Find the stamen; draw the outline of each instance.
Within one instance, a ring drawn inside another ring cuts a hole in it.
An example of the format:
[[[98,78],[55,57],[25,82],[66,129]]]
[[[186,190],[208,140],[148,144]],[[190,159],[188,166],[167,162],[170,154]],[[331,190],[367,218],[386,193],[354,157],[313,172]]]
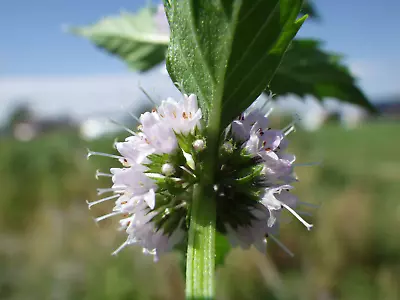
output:
[[[273,112],[273,108],[271,107],[264,116],[265,117],[269,117],[269,115]]]
[[[121,110],[129,114],[129,115],[135,119],[139,124],[140,122],[139,118],[134,115],[129,111],[129,107],[128,107],[125,105],[121,105]],[[133,135],[137,135],[136,133]]]
[[[119,187],[120,188],[98,188],[97,191],[97,195],[101,195],[108,192],[122,193],[123,192],[123,188]]]
[[[141,123],[139,118],[133,114],[133,113],[128,111],[127,113],[135,120],[139,123]]]
[[[260,112],[262,112],[269,106],[271,106],[271,102],[269,98],[267,99],[266,99],[259,109]],[[268,114],[268,115],[264,115],[264,117],[269,117],[267,116],[272,112],[272,108],[270,108],[267,112],[266,114]]]
[[[289,256],[294,257],[294,254],[281,242],[274,236],[274,235],[270,234],[267,236],[270,237],[280,248],[286,252]]]
[[[110,177],[114,176],[112,174],[100,172],[99,170],[96,170],[95,178],[98,179],[100,178],[98,177]]]
[[[290,134],[290,133],[295,131],[295,126],[293,125],[291,126],[286,130],[284,132],[285,137],[286,136]]]
[[[130,167],[130,165],[127,159],[125,158],[121,159],[120,160],[121,164],[125,167]]]
[[[304,216],[308,216],[312,217],[313,216],[312,213],[304,211],[301,211],[297,210],[297,213],[300,215]]]
[[[88,203],[88,208],[91,209],[91,207],[97,204],[110,200],[117,198],[121,196],[120,194],[116,194],[116,195],[111,196],[100,199],[92,202],[86,201],[87,205]]]
[[[145,173],[146,176],[150,178],[158,179],[162,179],[166,177],[165,176],[161,174],[157,173]],[[139,184],[142,186],[144,186],[144,184],[140,182]]]
[[[126,241],[121,245],[113,252],[112,253],[113,256],[115,256],[124,248],[128,245],[129,245],[128,241]]]
[[[101,221],[117,215],[119,215],[122,213],[118,211],[116,212],[112,212],[108,214],[101,216],[97,218],[95,218],[95,222],[97,223]]]
[[[101,156],[113,158],[118,159],[123,159],[124,157],[122,156],[105,153],[92,151],[91,152],[88,148],[87,160],[88,159],[92,156]]]
[[[143,88],[144,87],[139,86],[139,88],[143,94],[144,94],[151,104],[155,107],[157,107],[157,104],[155,102],[150,96]]]
[[[133,135],[137,134],[132,130],[120,123],[112,119],[109,119],[109,123],[110,122],[120,127],[129,133]]]
[[[289,130],[291,130],[286,134],[284,135],[286,135],[293,131],[294,127],[293,129],[294,125],[295,125],[301,120],[299,116],[297,115],[293,117],[293,121],[286,126],[286,127],[281,130],[284,132],[285,132]]]
[[[297,212],[287,205],[281,202],[281,205],[285,208],[291,213],[305,226],[306,226],[307,230],[312,230],[310,229],[314,226],[313,225],[306,222]]]

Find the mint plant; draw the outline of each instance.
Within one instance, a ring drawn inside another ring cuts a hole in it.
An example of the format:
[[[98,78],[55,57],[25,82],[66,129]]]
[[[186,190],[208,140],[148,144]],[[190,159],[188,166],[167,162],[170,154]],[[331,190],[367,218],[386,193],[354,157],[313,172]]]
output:
[[[295,210],[300,201],[290,192],[297,179],[294,170],[295,156],[287,152],[288,136],[294,129],[294,122],[283,129],[270,129],[268,104],[255,101],[270,83],[292,40],[307,17],[298,18],[302,2],[298,0],[218,1],[171,0],[164,3],[171,31],[171,36],[167,56],[167,68],[171,78],[182,92],[182,98],[178,101],[168,98],[150,112],[146,112],[139,117],[140,125],[137,131],[127,130],[131,134],[125,141],[114,144],[120,155],[108,154],[89,151],[89,156],[100,155],[119,160],[122,166],[97,175],[111,177],[113,184],[110,188],[99,189],[99,194],[111,193],[107,197],[88,203],[89,207],[108,201],[116,201],[113,211],[97,218],[97,223],[109,217],[120,217],[120,229],[127,234],[126,241],[114,251],[114,255],[129,245],[139,245],[145,253],[154,255],[156,261],[163,253],[178,248],[186,250],[186,294],[188,299],[212,299],[215,291],[216,237],[223,237],[233,246],[248,248],[253,245],[264,253],[267,239],[271,238],[288,251],[275,236],[279,230],[281,210],[287,210],[309,229],[313,228]]]

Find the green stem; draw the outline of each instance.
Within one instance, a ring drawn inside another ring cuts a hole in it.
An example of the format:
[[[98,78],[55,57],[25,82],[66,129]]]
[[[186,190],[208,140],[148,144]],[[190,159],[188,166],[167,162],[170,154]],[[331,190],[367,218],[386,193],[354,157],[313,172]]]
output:
[[[210,116],[213,121],[209,123],[206,129],[206,137],[207,145],[206,152],[204,156],[203,167],[198,184],[194,186],[188,240],[186,272],[186,298],[196,300],[205,300],[214,299],[215,291],[215,260],[216,252],[215,247],[216,225],[216,203],[214,187],[215,181],[215,172],[218,161],[218,155],[220,132],[220,128],[222,91],[219,90],[214,101],[215,105],[211,111]]]
[[[196,184],[194,188],[188,237],[187,261],[186,272],[186,299],[204,300],[213,299],[215,292],[215,236],[216,208],[214,196],[212,190],[207,194],[207,186]]]

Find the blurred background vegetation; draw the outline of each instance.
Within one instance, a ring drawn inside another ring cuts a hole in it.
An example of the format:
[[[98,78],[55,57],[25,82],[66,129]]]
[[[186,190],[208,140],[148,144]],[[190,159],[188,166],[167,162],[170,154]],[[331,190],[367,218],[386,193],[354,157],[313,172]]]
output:
[[[301,200],[321,205],[319,209],[310,209],[314,216],[307,218],[315,223],[315,229],[308,233],[297,221],[283,226],[280,238],[296,255],[291,259],[272,242],[268,246],[268,256],[264,257],[255,251],[233,251],[226,259],[226,264],[218,270],[218,299],[400,299],[400,241],[398,234],[400,223],[400,176],[399,143],[393,138],[399,135],[400,123],[388,120],[374,120],[355,129],[347,130],[333,122],[314,132],[299,131],[291,136],[291,149],[297,156],[299,162],[323,161],[319,166],[297,167],[300,181],[296,186],[296,193]],[[110,253],[124,240],[124,235],[116,233],[116,221],[108,221],[96,226],[92,218],[108,211],[111,207],[105,204],[88,211],[85,200],[94,200],[96,188],[107,186],[107,182],[94,177],[96,168],[105,171],[112,165],[107,157],[86,161],[86,147],[110,153],[114,137],[104,137],[88,142],[80,138],[78,131],[70,128],[47,133],[29,141],[19,141],[11,137],[0,139],[0,180],[1,184],[0,219],[0,299],[8,300],[39,299],[182,299],[184,283],[180,265],[182,257],[178,254],[169,255],[156,264],[152,264],[152,259],[133,247],[128,248],[117,257],[111,257]],[[277,125],[284,121],[276,119]]]

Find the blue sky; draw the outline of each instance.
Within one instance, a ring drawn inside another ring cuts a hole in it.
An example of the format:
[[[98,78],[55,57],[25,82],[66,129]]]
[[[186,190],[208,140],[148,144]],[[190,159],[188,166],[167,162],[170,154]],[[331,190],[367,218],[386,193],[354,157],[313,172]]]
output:
[[[84,25],[96,22],[99,18],[113,14],[118,14],[122,9],[134,11],[146,4],[146,0],[38,0],[34,1],[24,0],[3,0],[0,5],[0,35],[3,41],[0,47],[0,76],[31,76],[76,75],[126,72],[124,65],[115,59],[109,57],[98,51],[84,40],[63,32],[62,25]]]
[[[100,77],[106,83],[108,78],[116,79],[126,76],[137,76],[130,73],[123,63],[98,50],[85,40],[63,32],[62,25],[85,25],[96,22],[100,17],[116,14],[121,10],[135,11],[147,3],[147,0],[115,0],[111,1],[99,0],[38,0],[34,1],[24,0],[3,0],[0,5],[0,36],[2,41],[0,47],[0,103],[7,98],[18,96],[17,92],[10,93],[11,89],[24,91],[26,85],[43,84],[43,82],[54,82],[58,77],[65,81],[72,80],[89,80]],[[320,22],[308,21],[302,29],[299,36],[318,38],[326,41],[325,48],[346,55],[346,61],[360,79],[360,83],[368,95],[374,98],[400,92],[400,87],[397,72],[400,68],[400,40],[398,32],[400,28],[400,0],[367,1],[363,0],[315,0],[321,16]],[[6,94],[1,94],[1,89],[9,90]],[[19,81],[23,83],[19,88]],[[25,96],[29,96],[30,89]]]

